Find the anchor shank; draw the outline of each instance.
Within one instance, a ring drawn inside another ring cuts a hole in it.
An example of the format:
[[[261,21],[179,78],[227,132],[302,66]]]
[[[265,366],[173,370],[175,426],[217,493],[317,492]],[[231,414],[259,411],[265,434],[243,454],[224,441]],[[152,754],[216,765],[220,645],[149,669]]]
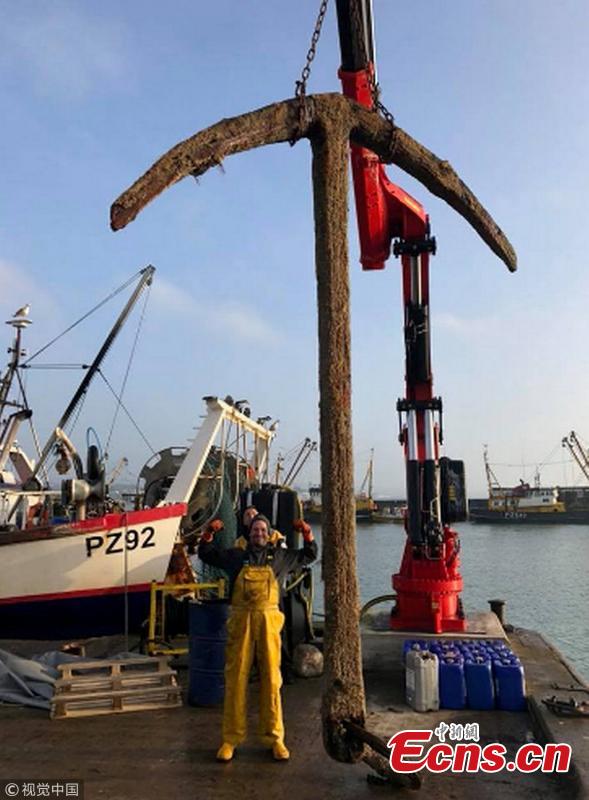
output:
[[[363,756],[364,748],[361,742],[350,735],[343,724],[347,719],[363,725],[365,714],[365,700],[362,673],[359,625],[359,593],[356,569],[356,560],[351,411],[351,377],[349,287],[347,242],[348,128],[336,118],[324,120],[311,138],[313,154],[313,181],[319,346],[320,437],[322,498],[323,576],[325,587],[325,655],[327,687],[323,696],[322,712],[324,744],[329,755],[338,761],[355,762]]]

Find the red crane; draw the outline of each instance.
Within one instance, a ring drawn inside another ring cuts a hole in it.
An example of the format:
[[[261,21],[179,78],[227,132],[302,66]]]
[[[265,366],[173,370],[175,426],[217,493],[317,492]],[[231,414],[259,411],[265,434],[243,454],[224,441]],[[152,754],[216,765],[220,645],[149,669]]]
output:
[[[463,516],[456,512],[457,506],[465,507],[462,463],[440,458],[439,448],[442,437],[442,399],[434,396],[431,364],[429,302],[429,260],[436,250],[435,240],[430,234],[429,219],[422,205],[388,178],[377,155],[359,146],[351,145],[351,159],[362,264],[364,270],[383,269],[392,251],[401,262],[403,294],[405,351],[405,397],[397,401],[401,442],[405,452],[408,513],[405,524],[407,539],[400,569],[391,579],[398,600],[391,614],[391,627],[395,629],[433,632],[464,631],[465,621],[460,599],[463,582],[459,570],[459,538],[449,524]],[[344,95],[371,109],[377,102],[371,0],[336,0],[342,64],[339,73]],[[462,494],[462,503],[457,503],[456,491]]]

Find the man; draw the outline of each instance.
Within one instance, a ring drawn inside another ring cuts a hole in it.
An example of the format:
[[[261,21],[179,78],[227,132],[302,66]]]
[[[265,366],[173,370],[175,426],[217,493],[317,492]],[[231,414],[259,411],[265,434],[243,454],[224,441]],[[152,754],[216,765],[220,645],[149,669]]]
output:
[[[249,532],[252,521],[259,513],[255,506],[250,505],[245,508],[242,517],[243,529],[243,535],[239,536],[235,542],[235,546],[246,550],[249,538]],[[286,547],[286,538],[277,530],[272,529],[269,538],[269,543],[276,547]]]
[[[227,627],[223,729],[223,742],[217,754],[217,759],[226,763],[232,759],[236,748],[247,736],[247,686],[255,652],[260,675],[259,732],[263,743],[271,747],[274,758],[279,761],[288,760],[290,754],[285,745],[280,690],[282,683],[280,668],[281,639],[280,632],[284,623],[284,616],[279,609],[279,582],[292,570],[311,563],[316,559],[317,547],[310,527],[302,520],[295,522],[295,528],[303,533],[304,545],[301,550],[277,548],[268,543],[272,525],[265,516],[259,514],[251,521],[249,542],[245,549],[237,548],[224,549],[214,546],[214,533],[221,528],[216,520],[203,535],[199,547],[199,556],[204,563],[224,569],[229,574],[231,599],[231,612]]]

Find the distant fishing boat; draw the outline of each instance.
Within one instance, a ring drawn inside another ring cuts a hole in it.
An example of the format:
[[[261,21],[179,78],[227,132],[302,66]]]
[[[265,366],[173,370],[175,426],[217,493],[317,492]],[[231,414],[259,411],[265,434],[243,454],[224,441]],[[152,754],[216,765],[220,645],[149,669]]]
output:
[[[373,474],[374,452],[372,448],[368,465],[359,491],[355,496],[356,522],[363,523],[372,521],[374,513],[378,511],[378,507],[372,497],[373,489]],[[305,502],[304,507],[305,517],[311,521],[320,521],[322,513],[322,492],[320,486],[314,486],[309,488],[309,499]]]
[[[497,524],[589,524],[589,487],[575,487],[541,486],[538,472],[533,486],[521,479],[519,485],[512,487],[502,486],[497,479],[488,459],[488,452],[486,446],[483,455],[488,488],[488,498],[486,502],[470,501],[469,506],[469,519],[474,522]],[[589,461],[574,432],[563,440],[563,445],[570,449],[585,475],[589,478]]]
[[[388,505],[382,506],[377,505],[377,509],[373,513],[371,519],[372,523],[387,523],[404,524],[407,510],[406,504],[392,506]]]

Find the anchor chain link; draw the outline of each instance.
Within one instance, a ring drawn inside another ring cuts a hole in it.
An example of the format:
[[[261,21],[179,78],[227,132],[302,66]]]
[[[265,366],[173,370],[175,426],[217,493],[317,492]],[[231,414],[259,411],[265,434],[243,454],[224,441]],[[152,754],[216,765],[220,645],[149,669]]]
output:
[[[307,82],[310,76],[312,63],[315,57],[318,43],[320,38],[329,0],[321,0],[320,6],[305,63],[299,80],[295,81],[295,97],[299,99],[299,132],[290,140],[290,144],[294,145],[308,122],[309,113],[306,103],[306,96]],[[396,134],[395,120],[393,115],[382,102],[380,98],[381,92],[380,85],[375,81],[374,67],[366,50],[366,43],[365,36],[360,36],[363,61],[367,65],[366,72],[368,78],[372,100],[372,110],[381,115],[392,126],[391,149],[394,149]],[[356,29],[359,33],[365,30],[364,22],[361,15],[360,0],[352,0],[350,6]],[[372,64],[372,69],[368,69],[368,64]]]
[[[314,31],[312,35],[310,46],[306,56],[306,63],[302,70],[300,80],[295,81],[295,96],[301,98],[306,97],[306,86],[311,70],[311,65],[315,57],[317,45],[320,37],[323,23],[326,13],[329,0],[322,0],[316,21]]]

